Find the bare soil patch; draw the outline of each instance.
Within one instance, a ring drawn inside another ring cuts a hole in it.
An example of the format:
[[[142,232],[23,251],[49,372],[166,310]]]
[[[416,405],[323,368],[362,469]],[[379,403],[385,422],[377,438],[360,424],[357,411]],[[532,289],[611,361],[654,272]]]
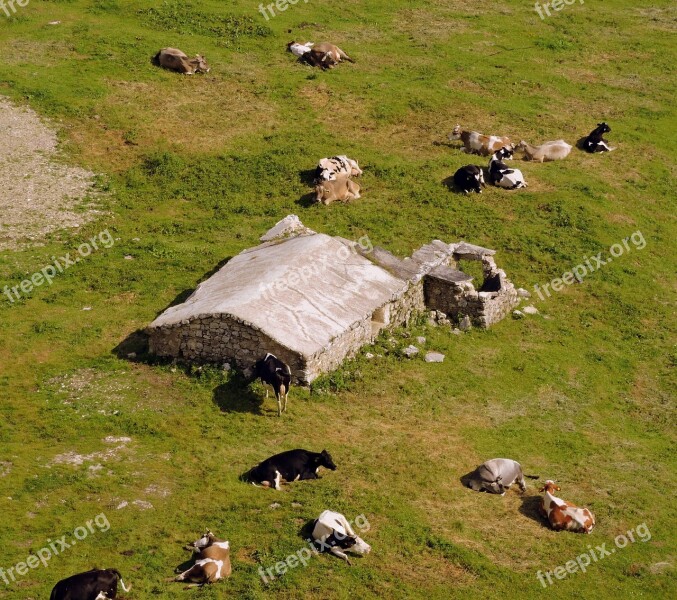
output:
[[[93,219],[100,213],[94,205],[94,173],[64,164],[59,157],[57,135],[55,130],[43,122],[34,111],[15,105],[5,98],[0,97],[0,198],[0,250],[15,249],[34,244],[48,234],[63,228],[76,228]]]

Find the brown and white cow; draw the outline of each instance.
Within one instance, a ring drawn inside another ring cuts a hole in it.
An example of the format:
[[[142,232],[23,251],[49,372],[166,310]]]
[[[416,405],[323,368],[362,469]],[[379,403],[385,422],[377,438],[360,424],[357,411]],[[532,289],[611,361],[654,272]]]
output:
[[[153,63],[170,70],[176,71],[183,74],[190,75],[197,73],[208,73],[210,69],[204,57],[196,54],[195,58],[189,58],[185,53],[178,49],[172,48],[164,48],[157,53],[153,59]]]
[[[467,153],[473,153],[485,156],[490,156],[503,147],[515,148],[508,137],[504,136],[501,137],[492,135],[488,136],[472,130],[468,131],[461,129],[460,125],[456,125],[451,134],[449,134],[449,139],[454,140],[460,139],[464,145],[463,151]]]
[[[356,62],[347,55],[344,51],[334,44],[323,42],[312,46],[309,51],[305,53],[301,56],[301,60],[305,61],[312,66],[318,66],[324,69],[330,69],[337,65],[344,60],[352,63]]]
[[[360,198],[360,185],[350,180],[348,175],[342,174],[337,176],[336,180],[330,181],[322,181],[315,186],[315,201],[327,205],[334,201],[338,201],[347,202],[347,201]]]
[[[547,517],[551,527],[556,531],[565,530],[582,533],[591,533],[595,524],[595,520],[594,516],[589,509],[578,507],[555,496],[553,492],[562,490],[551,480],[546,480],[544,487],[538,491],[545,493],[541,501],[541,511],[543,515]]]
[[[200,585],[213,583],[224,577],[229,577],[232,573],[229,542],[225,540],[218,540],[211,531],[207,530],[202,537],[191,545],[196,557],[196,561],[192,567],[176,577],[175,581],[186,581]]]

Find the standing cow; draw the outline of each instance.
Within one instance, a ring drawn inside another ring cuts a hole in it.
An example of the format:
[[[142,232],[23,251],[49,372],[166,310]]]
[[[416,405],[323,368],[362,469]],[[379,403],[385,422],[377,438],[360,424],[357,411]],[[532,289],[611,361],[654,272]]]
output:
[[[262,382],[271,386],[275,393],[278,405],[278,416],[281,416],[282,411],[286,412],[289,389],[291,384],[291,370],[289,366],[272,354],[268,353],[264,358],[256,362],[254,366],[254,379],[261,379]],[[268,398],[268,388],[266,388],[266,398]],[[284,400],[284,405],[281,401]]]

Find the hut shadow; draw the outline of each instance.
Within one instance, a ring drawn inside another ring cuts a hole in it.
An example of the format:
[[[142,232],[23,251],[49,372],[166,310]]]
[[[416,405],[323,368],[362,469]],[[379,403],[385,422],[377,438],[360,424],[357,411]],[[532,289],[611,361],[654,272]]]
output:
[[[540,513],[541,500],[541,496],[535,495],[530,496],[523,496],[521,505],[518,510],[523,515],[545,527],[549,526],[547,519]]]
[[[220,385],[215,388],[213,394],[213,401],[223,413],[249,413],[262,416],[268,414],[268,411],[264,412],[263,407],[265,399],[265,394],[258,393],[251,389],[250,382],[242,375],[236,372],[229,382]],[[274,398],[272,402],[276,405]],[[274,414],[277,415],[276,409]]]
[[[149,339],[147,334],[144,329],[138,329],[130,334],[112,349],[112,354],[121,359],[149,364],[166,364],[172,362],[173,358],[165,358],[153,356],[149,354]],[[167,309],[185,302],[194,292],[198,285],[209,278],[229,262],[232,257],[230,256],[222,260],[213,268],[203,275],[198,281],[195,287],[183,290],[165,307],[159,310],[154,317],[156,317],[163,313]]]

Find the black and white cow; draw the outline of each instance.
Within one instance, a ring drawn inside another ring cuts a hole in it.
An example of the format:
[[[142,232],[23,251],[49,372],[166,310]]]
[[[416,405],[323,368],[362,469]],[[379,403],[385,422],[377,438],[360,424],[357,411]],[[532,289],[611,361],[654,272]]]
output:
[[[598,124],[596,128],[585,138],[582,145],[584,150],[590,153],[607,152],[615,150],[615,148],[609,147],[607,141],[603,138],[603,134],[611,131],[610,127],[604,122]]]
[[[477,193],[482,193],[481,186],[486,186],[484,179],[483,172],[481,168],[474,165],[466,165],[456,171],[453,177],[454,183],[459,190],[467,194],[473,191]]]
[[[273,488],[279,490],[282,481],[291,482],[299,480],[314,479],[319,479],[318,471],[321,466],[333,470],[337,468],[330,454],[325,449],[320,453],[311,452],[303,449],[295,449],[275,455],[265,460],[249,471],[247,478],[251,483]]]
[[[128,593],[132,586],[126,587],[119,572],[115,569],[108,569],[102,570],[94,569],[89,571],[74,575],[58,582],[54,587],[51,593],[50,600],[107,600],[116,598],[118,582],[119,581],[123,590]]]
[[[344,515],[330,510],[324,510],[313,524],[312,538],[316,547],[320,552],[327,551],[344,560],[350,565],[346,552],[362,555],[367,554],[371,551],[371,547],[355,533]]]
[[[490,181],[495,185],[507,189],[517,189],[523,187],[527,187],[527,184],[522,173],[519,169],[513,169],[508,167],[502,160],[512,160],[513,151],[511,148],[503,147],[491,156],[489,167],[489,175]]]
[[[469,475],[466,484],[469,488],[475,491],[485,491],[490,493],[504,495],[506,491],[513,483],[517,482],[522,492],[526,492],[526,485],[523,472],[520,463],[511,459],[497,458],[485,462]],[[532,479],[538,479],[538,476],[526,475]]]
[[[291,384],[291,370],[289,366],[272,354],[268,353],[264,358],[256,362],[254,366],[253,373],[254,379],[260,379],[265,384],[271,385],[275,393],[278,405],[278,417],[284,410],[286,413],[289,389]],[[268,388],[266,388],[266,398],[268,398]],[[284,405],[281,401],[284,400]]]
[[[339,155],[328,158],[324,158],[319,161],[314,174],[314,182],[316,185],[324,181],[335,181],[339,175],[344,174],[350,177],[362,175],[362,171],[359,166],[358,161],[349,158],[345,155]]]

